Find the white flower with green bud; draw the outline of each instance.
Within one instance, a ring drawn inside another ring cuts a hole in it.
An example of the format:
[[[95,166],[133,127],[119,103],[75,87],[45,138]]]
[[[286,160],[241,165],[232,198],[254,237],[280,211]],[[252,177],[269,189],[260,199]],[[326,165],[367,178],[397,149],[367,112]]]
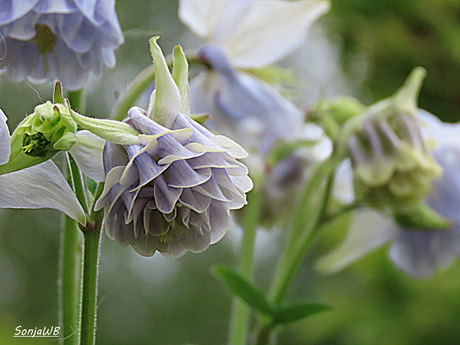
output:
[[[238,145],[226,137],[214,135],[189,117],[188,84],[188,65],[180,46],[174,49],[174,68],[171,76],[161,51],[154,38],[149,42],[156,70],[156,89],[152,94],[148,111],[135,107],[131,108],[124,122],[88,118],[71,111],[72,116],[78,124],[107,140],[104,151],[104,164],[106,175],[104,191],[96,204],[96,209],[105,208],[104,225],[108,236],[124,246],[131,245],[140,255],[151,256],[157,251],[169,257],[180,257],[188,251],[201,252],[220,239],[231,226],[229,210],[240,208],[246,203],[245,193],[252,188],[252,183],[247,175],[248,169],[235,159],[247,157],[247,153]]]
[[[425,72],[422,68],[416,68],[409,77],[404,86],[392,97],[374,104],[365,111],[362,116],[353,119],[348,140],[348,146],[353,168],[354,183],[355,193],[358,199],[363,201],[375,208],[382,209],[386,207],[409,208],[419,203],[430,191],[433,181],[441,176],[441,170],[439,166],[430,154],[422,137],[417,116],[416,100]]]

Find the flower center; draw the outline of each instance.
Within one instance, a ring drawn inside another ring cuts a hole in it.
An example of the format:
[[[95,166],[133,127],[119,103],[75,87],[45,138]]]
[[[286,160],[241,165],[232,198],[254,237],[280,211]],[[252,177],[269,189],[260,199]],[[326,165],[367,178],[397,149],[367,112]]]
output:
[[[23,141],[23,151],[28,155],[34,157],[42,157],[46,156],[47,150],[48,145],[49,146],[50,142],[45,137],[43,133],[38,133],[31,135],[25,134]]]

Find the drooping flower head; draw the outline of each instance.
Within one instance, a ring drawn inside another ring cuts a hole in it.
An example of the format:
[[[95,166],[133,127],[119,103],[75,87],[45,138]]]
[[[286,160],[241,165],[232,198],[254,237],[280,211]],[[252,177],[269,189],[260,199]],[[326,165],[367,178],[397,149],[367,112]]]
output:
[[[248,169],[235,159],[247,157],[246,152],[238,145],[226,137],[214,135],[189,117],[188,92],[188,65],[180,47],[175,48],[173,74],[169,73],[164,57],[154,38],[150,43],[156,71],[156,89],[152,95],[148,112],[135,106],[131,108],[124,123],[83,118],[74,113],[77,122],[91,131],[91,123],[95,123],[93,132],[107,139],[104,154],[104,164],[106,172],[105,188],[95,207],[105,210],[105,228],[108,236],[125,246],[130,244],[140,255],[151,256],[157,251],[167,256],[176,257],[184,255],[187,251],[200,252],[219,240],[231,226],[229,210],[240,208],[246,203],[245,193],[252,188],[252,183],[247,175]],[[125,134],[117,138],[106,136],[109,131],[101,128],[112,125],[124,127]]]
[[[371,210],[364,210],[357,213],[346,238],[338,248],[320,260],[317,266],[322,270],[334,272],[346,267],[369,252],[391,241],[389,253],[390,258],[396,266],[414,278],[425,278],[435,273],[437,268],[447,268],[460,254],[460,143],[458,139],[460,132],[460,124],[446,124],[427,112],[419,110],[418,117],[421,121],[422,134],[430,153],[442,169],[442,178],[433,181],[431,190],[422,203],[408,212],[395,213],[391,215],[387,213],[382,214]]]
[[[417,68],[411,75],[402,89],[393,97],[379,102],[368,108],[352,125],[358,125],[348,139],[349,152],[353,167],[355,193],[360,200],[364,201],[373,207],[382,209],[389,206],[407,208],[417,204],[430,191],[433,180],[441,175],[441,170],[429,152],[423,139],[417,118],[416,97],[425,73],[423,69]]]
[[[104,67],[114,67],[115,63],[114,50],[124,41],[114,8],[114,0],[41,0],[6,0],[1,2],[0,9],[0,33],[3,39],[0,45],[0,66],[7,70],[9,77],[14,81],[21,81],[25,78],[33,82],[39,83],[60,79],[69,90],[79,90],[86,84],[90,71],[97,77],[101,77]]]
[[[289,53],[301,43],[308,29],[315,20],[327,11],[330,3],[320,0],[307,0],[294,2],[278,1],[240,0],[236,1],[224,0],[180,0],[179,18],[207,43],[198,51],[198,56],[209,68],[191,81],[191,110],[197,113],[209,113],[212,117],[211,125],[217,130],[236,139],[246,148],[265,153],[274,140],[291,138],[303,119],[302,111],[279,94],[277,90],[261,80],[238,69],[245,68],[259,68],[274,63]]]

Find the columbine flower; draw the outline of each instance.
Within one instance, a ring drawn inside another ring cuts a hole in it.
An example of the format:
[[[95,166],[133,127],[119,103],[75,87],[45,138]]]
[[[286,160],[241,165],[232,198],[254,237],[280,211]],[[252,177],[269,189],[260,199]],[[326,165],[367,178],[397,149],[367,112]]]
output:
[[[392,242],[389,253],[391,260],[402,270],[411,276],[417,278],[424,278],[433,274],[437,268],[444,268],[450,265],[460,253],[460,146],[458,140],[460,133],[460,124],[455,125],[443,123],[432,115],[419,110],[419,116],[422,120],[422,127],[424,136],[434,158],[443,169],[442,178],[434,181],[431,191],[424,200],[428,209],[422,208],[422,213],[415,213],[406,218],[399,214],[394,217],[390,215],[368,210],[362,211],[357,214],[346,239],[337,249],[322,259],[318,264],[319,268],[327,271],[334,272],[342,269],[374,249],[379,247],[387,242]]]
[[[41,83],[59,78],[69,90],[78,90],[84,86],[90,72],[100,78],[105,66],[114,67],[115,63],[114,50],[124,41],[115,12],[113,0],[97,0],[93,1],[75,0],[68,1],[62,0],[27,1],[23,0],[4,0],[0,8],[0,33],[4,40],[0,45],[0,67],[6,68],[9,76],[13,81],[22,81],[25,77],[32,82]]]
[[[309,0],[293,2],[283,1],[231,1],[213,0],[209,1],[181,0],[179,14],[182,21],[198,35],[206,40],[206,45],[199,50],[198,57],[210,67],[207,71],[194,78],[191,82],[191,108],[194,113],[208,113],[212,115],[212,124],[218,131],[228,134],[248,148],[254,147],[259,150],[265,150],[276,137],[286,139],[292,136],[296,129],[302,122],[302,111],[283,97],[273,88],[260,80],[236,68],[258,68],[274,63],[289,53],[301,43],[308,29],[317,18],[327,11],[329,4],[324,0]],[[256,137],[255,141],[248,141],[252,137]]]
[[[368,108],[361,117],[353,119],[357,126],[348,139],[348,143],[354,177],[354,187],[357,198],[376,208],[382,209],[388,206],[399,208],[408,208],[418,203],[430,190],[433,180],[440,175],[440,168],[429,153],[422,136],[416,116],[416,97],[425,73],[423,69],[417,68],[411,75],[402,89],[393,97],[379,102]]]
[[[73,112],[75,120],[84,127],[107,139],[104,155],[106,178],[104,191],[95,208],[104,208],[105,214],[104,219],[107,235],[124,246],[130,245],[141,255],[152,256],[157,250],[166,256],[177,257],[184,255],[187,251],[200,252],[219,240],[231,226],[229,210],[240,208],[246,203],[245,195],[252,187],[247,168],[235,159],[247,157],[246,152],[238,145],[226,137],[214,135],[189,117],[188,100],[188,66],[180,47],[175,48],[174,73],[170,74],[156,39],[151,39],[151,48],[157,74],[156,89],[152,95],[149,112],[137,107],[131,108],[124,123],[85,118]],[[110,129],[119,127],[119,134]]]
[[[53,208],[61,211],[83,224],[85,223],[85,215],[83,210],[76,197],[57,167],[52,161],[48,160],[40,164],[32,166],[28,168],[5,174],[0,174],[0,208],[28,208],[32,209],[41,208]],[[11,151],[9,130],[6,123],[7,119],[3,112],[0,109],[0,168],[9,161]]]

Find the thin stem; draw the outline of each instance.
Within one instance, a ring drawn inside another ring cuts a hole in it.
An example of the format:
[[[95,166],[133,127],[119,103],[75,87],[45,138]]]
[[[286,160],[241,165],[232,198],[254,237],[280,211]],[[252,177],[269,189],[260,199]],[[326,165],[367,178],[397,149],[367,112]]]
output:
[[[103,214],[102,210],[94,211],[95,201],[92,206],[87,225],[81,228],[84,236],[84,252],[83,261],[82,288],[80,330],[80,345],[95,345],[95,339],[97,316],[97,295],[100,249],[100,242]],[[99,183],[96,191],[94,200],[96,201],[103,191],[104,183]]]
[[[265,324],[264,324],[258,334],[257,333],[256,345],[268,345],[270,342],[270,337],[272,333],[274,326],[272,323],[267,323]]]
[[[82,283],[81,321],[80,327],[81,330],[80,345],[95,345],[95,340],[97,307],[98,266],[100,249],[99,243],[100,245],[101,226],[100,225],[90,229],[86,228],[83,232],[84,236],[84,251]]]
[[[85,213],[88,213],[87,200],[86,201],[85,187],[83,182],[81,173],[73,157],[69,154],[67,154],[68,161],[70,173],[73,181],[73,186],[77,199],[80,203]]]
[[[248,194],[248,205],[244,208],[245,216],[239,269],[239,273],[245,278],[249,280],[251,279],[253,271],[253,265],[254,247],[260,210],[261,200],[261,196],[260,181],[255,181],[256,185],[252,191]],[[234,345],[242,345],[246,344],[249,325],[249,308],[240,299],[235,297],[233,300],[232,312],[230,324],[230,329],[229,344]]]
[[[61,234],[60,249],[60,265],[58,285],[59,287],[59,323],[62,330],[60,343],[64,345],[76,345],[78,340],[77,334],[78,324],[79,283],[78,285],[80,253],[79,236],[77,222],[64,214],[64,227]],[[78,200],[82,202],[82,206],[86,212],[86,205],[81,176],[75,163],[68,154],[67,159],[68,164],[67,171],[67,181],[76,194]],[[76,106],[81,106],[82,94],[82,90],[69,93],[69,99],[72,99]]]
[[[78,303],[79,297],[77,280],[78,278],[79,246],[77,222],[68,216],[64,216],[64,228],[61,234],[60,253],[59,292],[59,323],[62,331],[61,332],[60,344],[67,345],[76,345],[78,340],[77,334],[78,322]]]
[[[76,91],[69,91],[67,94],[69,101],[73,109],[78,109],[79,112],[84,112],[83,106],[84,108],[83,99],[83,94],[82,90],[78,90]]]
[[[306,225],[312,216],[310,208],[312,199],[320,185],[328,166],[328,162],[327,161],[320,164],[313,173],[302,197],[298,211],[297,211],[293,226],[289,235],[288,241],[283,252],[274,281],[273,281],[270,293],[270,298],[275,302],[280,300],[287,290],[288,286],[287,277],[293,272],[288,272],[294,248],[298,246],[302,233],[306,233],[307,229],[305,229]]]

